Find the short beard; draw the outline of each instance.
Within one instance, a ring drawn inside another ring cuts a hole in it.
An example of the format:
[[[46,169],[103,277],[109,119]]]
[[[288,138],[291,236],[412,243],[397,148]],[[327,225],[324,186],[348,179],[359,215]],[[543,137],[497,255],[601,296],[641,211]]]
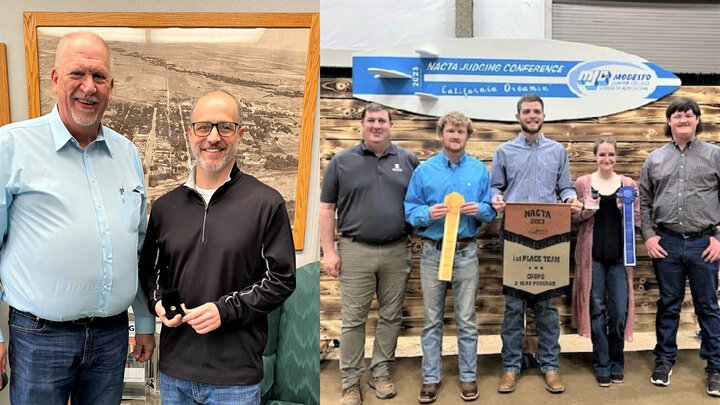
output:
[[[192,145],[191,148],[192,153],[196,159],[199,166],[204,170],[208,172],[217,172],[225,168],[229,162],[234,161],[238,146],[239,138],[236,138],[235,144],[228,145],[225,156],[217,164],[213,165],[208,164],[202,157],[200,153],[199,147]]]
[[[71,115],[74,121],[79,125],[85,127],[89,127],[95,125],[97,122],[99,117],[99,113],[94,115],[89,117],[85,117],[78,114],[73,110],[71,110]]]
[[[521,122],[520,125],[523,132],[529,134],[533,134],[540,133],[542,129],[543,124],[541,122],[539,125],[537,130],[535,131],[529,129],[525,124]]]

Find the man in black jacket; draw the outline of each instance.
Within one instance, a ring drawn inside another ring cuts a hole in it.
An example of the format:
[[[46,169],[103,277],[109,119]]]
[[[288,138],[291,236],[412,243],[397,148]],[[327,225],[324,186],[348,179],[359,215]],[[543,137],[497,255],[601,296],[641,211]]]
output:
[[[263,376],[262,355],[267,339],[267,314],[282,304],[295,288],[295,257],[291,229],[283,198],[278,192],[239,170],[234,163],[237,146],[244,133],[240,105],[232,94],[217,89],[201,96],[193,107],[188,128],[188,141],[197,164],[192,170],[186,183],[158,199],[153,206],[140,263],[140,280],[151,310],[156,313],[164,324],[160,338],[161,395],[164,402],[181,403],[188,401],[245,404],[257,404],[260,400],[260,385]],[[173,294],[180,297],[174,307],[185,314],[167,316]]]

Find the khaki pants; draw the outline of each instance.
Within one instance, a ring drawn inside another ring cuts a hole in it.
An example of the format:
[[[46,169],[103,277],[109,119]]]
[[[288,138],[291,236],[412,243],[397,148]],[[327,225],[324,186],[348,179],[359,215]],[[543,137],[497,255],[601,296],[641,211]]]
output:
[[[340,350],[340,370],[343,389],[358,383],[365,369],[364,355],[365,335],[365,325],[372,300],[377,292],[379,314],[370,369],[373,377],[386,376],[390,374],[390,366],[394,361],[398,335],[401,327],[402,309],[407,280],[411,269],[411,251],[409,239],[383,245],[377,245],[355,242],[348,238],[341,238],[338,245],[338,251],[342,261],[340,276],[342,322]]]

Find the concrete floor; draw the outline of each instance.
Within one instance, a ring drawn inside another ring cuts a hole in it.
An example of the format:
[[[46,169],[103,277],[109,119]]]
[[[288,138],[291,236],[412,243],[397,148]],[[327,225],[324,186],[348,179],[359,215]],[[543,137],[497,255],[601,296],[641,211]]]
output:
[[[654,333],[637,333],[634,342],[626,346],[625,382],[606,388],[598,387],[594,378],[589,340],[575,335],[561,335],[562,352],[560,361],[561,373],[566,386],[566,392],[562,394],[551,394],[545,390],[542,374],[536,369],[522,371],[516,392],[510,394],[499,394],[496,390],[502,367],[499,352],[499,338],[491,336],[480,338],[478,364],[478,381],[480,398],[473,403],[485,405],[499,405],[540,404],[549,403],[561,405],[577,404],[600,405],[628,404],[641,405],[682,404],[686,405],[705,404],[720,404],[720,398],[709,397],[705,392],[704,362],[698,356],[699,341],[694,338],[690,332],[679,332],[678,341],[681,352],[674,368],[670,387],[656,387],[649,382],[654,358],[650,350],[654,342]],[[415,353],[413,357],[399,357],[393,372],[399,395],[389,400],[377,400],[367,383],[368,371],[363,377],[361,385],[364,397],[364,405],[418,404],[417,397],[421,387],[420,358],[416,349],[418,345],[409,343],[420,338],[405,339],[399,346],[399,354]],[[446,340],[443,361],[443,384],[440,389],[437,404],[464,404],[459,395],[459,383],[457,377],[457,359],[450,340]],[[340,382],[337,357],[338,350],[332,350],[321,362],[321,405],[337,404],[340,397]]]

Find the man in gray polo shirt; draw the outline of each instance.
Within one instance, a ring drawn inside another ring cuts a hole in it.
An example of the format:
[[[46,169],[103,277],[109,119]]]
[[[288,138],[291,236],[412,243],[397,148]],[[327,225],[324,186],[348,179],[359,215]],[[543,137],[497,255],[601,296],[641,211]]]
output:
[[[372,102],[363,111],[361,119],[362,142],[337,154],[331,161],[325,173],[321,194],[320,235],[323,254],[322,268],[330,275],[340,277],[342,322],[340,368],[342,383],[341,405],[358,405],[362,403],[360,380],[365,368],[364,358],[365,324],[373,297],[377,292],[379,316],[373,351],[369,384],[375,391],[376,398],[385,399],[395,396],[396,390],[390,374],[390,366],[393,362],[402,316],[401,312],[407,280],[411,269],[410,256],[409,228],[405,221],[403,202],[410,178],[419,161],[412,153],[391,143],[392,119],[387,107]],[[338,215],[338,228],[341,236],[336,250],[334,240],[336,208]]]

